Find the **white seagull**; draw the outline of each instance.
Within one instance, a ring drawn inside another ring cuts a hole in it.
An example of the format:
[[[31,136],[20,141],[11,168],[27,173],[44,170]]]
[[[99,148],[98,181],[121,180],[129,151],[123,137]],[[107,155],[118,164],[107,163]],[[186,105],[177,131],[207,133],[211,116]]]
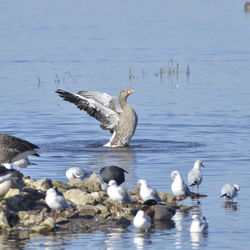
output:
[[[199,216],[200,215],[194,214],[192,217],[192,223],[190,227],[190,232],[193,233],[203,233],[207,232],[208,228],[208,223],[209,221],[204,217],[203,216],[203,221],[200,221]]]
[[[157,189],[152,188],[147,182],[146,180],[142,179],[140,179],[137,184],[140,186],[140,196],[144,202],[145,201],[150,200],[161,201],[161,199],[158,194],[156,190]]]
[[[51,188],[47,190],[45,199],[46,203],[50,209],[55,210],[62,210],[68,208],[72,208],[72,206],[68,203],[67,202],[64,197],[63,194],[57,191],[53,188]]]
[[[0,134],[0,163],[9,169],[12,168],[12,164],[14,164],[21,168],[25,168],[29,165],[37,165],[32,163],[31,163],[27,157],[30,155],[39,156],[38,152],[35,150],[39,148],[38,146],[27,141],[14,136],[9,135],[5,134]]]
[[[72,167],[68,169],[65,174],[69,181],[70,180],[75,178],[79,178],[83,180],[89,177],[92,173],[91,171],[88,171],[79,167]]]
[[[198,190],[198,194],[199,192],[199,186],[202,182],[203,176],[202,177],[201,167],[205,167],[204,166],[201,160],[196,160],[192,169],[188,174],[188,181],[190,186],[192,187],[196,185]]]
[[[148,230],[151,226],[151,219],[143,210],[139,210],[133,220],[133,225],[138,229],[142,231],[148,231]]]
[[[181,174],[177,171],[175,170],[171,172],[171,177],[173,181],[171,187],[172,193],[180,200],[182,200],[189,196],[190,196],[191,193],[188,187],[183,180]]]
[[[127,192],[122,186],[118,186],[115,180],[110,180],[108,184],[107,193],[110,199],[116,202],[121,203],[132,203],[132,202],[131,198]]]
[[[236,184],[230,184],[228,183],[224,185],[223,186],[221,190],[221,196],[219,197],[223,197],[227,200],[232,200],[232,202],[234,198],[237,197],[238,193],[239,189],[240,191],[240,186]]]
[[[118,98],[115,98],[105,93],[96,92],[88,91],[81,91],[75,94],[70,93],[60,89],[55,92],[66,101],[70,102],[74,104],[81,110],[85,111],[91,116],[98,120],[101,124],[100,126],[102,129],[109,130],[112,135],[108,143],[102,146],[111,147],[120,147],[127,146],[133,136],[136,129],[138,117],[134,109],[127,104],[127,98],[134,90],[127,89],[121,91]]]

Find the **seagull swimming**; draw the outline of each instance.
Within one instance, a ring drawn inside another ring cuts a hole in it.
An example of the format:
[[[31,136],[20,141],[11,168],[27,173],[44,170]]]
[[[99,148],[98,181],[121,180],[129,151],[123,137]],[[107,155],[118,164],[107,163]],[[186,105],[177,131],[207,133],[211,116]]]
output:
[[[202,178],[203,178],[201,170],[201,167],[205,167],[204,166],[201,160],[196,160],[192,169],[188,174],[188,181],[190,186],[192,187],[196,185],[198,190],[198,194],[199,192],[199,186],[202,182]]]
[[[110,180],[108,184],[107,193],[110,199],[116,202],[121,203],[132,203],[131,197],[129,195],[126,190],[122,186],[118,186],[116,181],[114,180]]]
[[[128,146],[129,143],[135,132],[138,120],[137,115],[133,108],[128,105],[126,101],[128,96],[134,92],[134,90],[126,89],[121,91],[118,98],[113,97],[105,93],[96,92],[88,91],[81,91],[75,94],[70,93],[60,89],[55,92],[66,101],[70,102],[76,105],[80,110],[84,110],[91,116],[98,120],[101,124],[100,126],[102,129],[109,130],[112,135],[108,143],[102,146],[111,147],[119,147]]]
[[[161,199],[158,194],[156,190],[157,189],[152,188],[147,182],[146,180],[142,179],[140,179],[137,184],[140,186],[140,197],[141,197],[143,201],[150,200],[161,201]]]
[[[139,210],[133,220],[133,225],[138,229],[142,231],[148,231],[148,230],[151,226],[151,219],[143,210]]]
[[[188,187],[183,180],[181,174],[177,171],[175,170],[171,172],[171,177],[173,181],[171,187],[172,192],[177,198],[181,200],[186,198],[187,197],[191,195],[191,193]]]
[[[199,216],[200,215],[194,214],[192,217],[192,223],[190,227],[190,232],[193,233],[203,233],[207,232],[208,228],[208,223],[209,221],[204,217],[203,216],[203,221],[200,221]]]
[[[0,134],[0,163],[9,169],[12,168],[12,164],[16,165],[20,168],[25,168],[29,165],[36,165],[32,163],[31,163],[27,157],[30,155],[37,156],[39,156],[38,152],[35,150],[39,148],[38,146],[27,141],[14,136],[9,135],[5,134]]]
[[[65,174],[66,174],[67,179],[70,180],[76,178],[82,179],[83,180],[89,177],[92,173],[91,171],[88,171],[79,167],[72,167],[68,169]]]
[[[221,196],[219,197],[223,197],[227,200],[232,200],[232,202],[234,198],[237,197],[238,193],[239,189],[240,191],[240,186],[236,184],[230,184],[228,183],[224,185],[223,186],[221,190]]]
[[[67,202],[64,197],[63,194],[57,191],[53,188],[51,188],[47,190],[45,199],[46,203],[50,209],[55,210],[62,210],[68,208],[72,208],[72,206],[68,203]]]

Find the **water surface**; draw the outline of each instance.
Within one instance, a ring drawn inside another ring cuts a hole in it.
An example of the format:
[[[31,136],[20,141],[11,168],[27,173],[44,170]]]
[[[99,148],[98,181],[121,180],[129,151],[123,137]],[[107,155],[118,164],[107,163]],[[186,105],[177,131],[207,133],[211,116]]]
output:
[[[196,209],[209,219],[209,233],[201,237],[190,236],[191,213],[180,215],[173,225],[163,229],[155,228],[150,233],[140,234],[131,226],[126,230],[114,229],[86,234],[61,234],[48,236],[26,235],[2,235],[0,240],[3,246],[35,249],[77,249],[83,246],[98,249],[137,248],[173,248],[216,249],[220,248],[247,249],[250,243],[249,238],[248,212],[250,208],[248,197],[250,190],[249,177],[250,173],[249,162],[250,149],[249,136],[250,123],[249,106],[250,87],[249,83],[250,75],[249,27],[250,17],[243,9],[244,1],[211,1],[207,2],[183,1],[88,1],[4,1],[0,2],[0,27],[2,36],[0,42],[0,94],[1,132],[11,134],[28,140],[40,146],[41,158],[31,158],[37,165],[21,171],[33,178],[48,178],[66,181],[65,174],[66,169],[72,166],[80,166],[95,171],[106,165],[117,165],[129,171],[126,186],[133,191],[139,178],[145,178],[158,190],[170,192],[171,181],[170,174],[172,170],[179,170],[185,179],[195,160],[202,159],[207,167],[203,169],[204,179],[200,191],[208,195]],[[117,95],[121,89],[131,88],[136,90],[127,101],[136,109],[139,119],[138,127],[129,148],[113,149],[101,147],[108,141],[109,133],[100,129],[98,122],[79,110],[71,104],[60,99],[55,92],[58,87],[68,91],[91,90]],[[228,182],[240,184],[241,188],[235,206],[225,206],[219,196],[222,185]],[[191,201],[187,199],[184,204],[192,205]]]

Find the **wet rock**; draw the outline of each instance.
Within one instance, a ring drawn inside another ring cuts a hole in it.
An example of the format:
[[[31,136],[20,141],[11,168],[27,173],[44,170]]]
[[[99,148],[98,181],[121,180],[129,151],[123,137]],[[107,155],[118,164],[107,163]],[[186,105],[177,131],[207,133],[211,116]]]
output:
[[[24,226],[28,226],[36,224],[36,225],[42,222],[43,221],[45,217],[45,213],[47,213],[48,212],[44,209],[40,211],[19,211],[18,214],[20,221]]]
[[[31,228],[31,232],[35,232],[45,234],[43,233],[47,233],[53,231],[53,230],[55,226],[55,224],[53,218],[49,217],[47,218],[42,222],[38,225],[36,225],[32,227]]]
[[[5,230],[14,226],[18,223],[19,219],[19,218],[16,214],[12,212],[7,210],[8,209],[3,209],[5,210],[0,211],[0,229]]]

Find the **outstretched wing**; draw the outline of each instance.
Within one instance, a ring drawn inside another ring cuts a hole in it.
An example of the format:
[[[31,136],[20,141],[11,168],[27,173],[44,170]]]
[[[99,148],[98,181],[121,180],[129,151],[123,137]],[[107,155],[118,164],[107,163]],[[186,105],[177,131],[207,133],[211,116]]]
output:
[[[98,97],[94,98],[92,97],[94,92],[88,92],[82,91],[77,94],[73,94],[59,89],[55,92],[66,101],[68,101],[74,104],[81,110],[82,110],[86,111],[89,115],[93,117],[102,123],[101,126],[104,129],[110,130],[112,131],[115,126],[118,122],[118,113],[105,105],[107,104],[109,98],[107,94],[106,94],[105,98],[103,98],[101,102],[96,100],[101,99],[99,94],[95,95]],[[84,94],[83,96],[83,93],[93,93],[91,94]]]
[[[119,102],[118,98],[116,98],[105,93],[89,91],[80,91],[76,94],[78,94],[84,97],[85,98],[94,100],[99,103],[105,106],[106,107],[111,109],[118,113],[122,112],[122,109]]]

